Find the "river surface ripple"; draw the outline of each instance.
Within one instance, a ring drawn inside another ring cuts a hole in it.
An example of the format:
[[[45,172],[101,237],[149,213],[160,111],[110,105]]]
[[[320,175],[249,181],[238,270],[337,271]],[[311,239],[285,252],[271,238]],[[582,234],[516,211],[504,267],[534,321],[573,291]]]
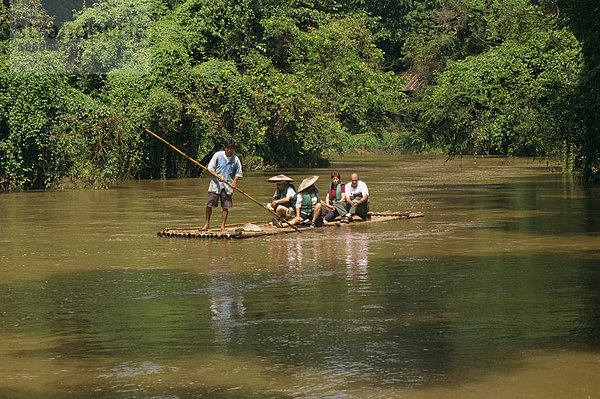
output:
[[[155,234],[165,227],[202,226],[208,178],[125,182],[107,190],[38,191],[0,195],[0,398],[104,397],[109,398],[458,398],[588,398],[600,393],[600,188],[582,186],[541,160],[468,157],[449,161],[439,156],[386,156],[374,158],[340,158],[326,169],[280,171],[300,182],[307,175],[321,175],[317,185],[324,197],[331,170],[340,170],[344,182],[356,171],[369,187],[372,211],[423,211],[426,217],[343,229],[330,228],[295,234],[238,240],[161,239]],[[229,223],[269,220],[268,213],[236,193]],[[259,201],[267,202],[275,187],[265,181],[272,173],[251,172],[238,185]],[[212,225],[217,225],[220,212],[215,212]]]

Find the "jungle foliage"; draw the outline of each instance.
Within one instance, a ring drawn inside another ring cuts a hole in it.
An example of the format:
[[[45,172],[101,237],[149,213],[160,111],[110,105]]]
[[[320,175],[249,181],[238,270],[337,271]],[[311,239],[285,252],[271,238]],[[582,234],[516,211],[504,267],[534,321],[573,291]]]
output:
[[[143,127],[156,132],[194,158],[205,162],[227,137],[237,140],[245,168],[304,166],[320,165],[326,153],[347,151],[359,147],[370,150],[409,151],[438,147],[452,154],[474,153],[514,155],[563,156],[568,167],[592,175],[598,172],[600,153],[599,85],[598,10],[591,1],[479,0],[325,0],[102,0],[79,9],[58,28],[39,0],[3,0],[0,17],[0,189],[45,188],[74,183],[95,186],[123,178],[163,178],[199,175],[199,169],[145,133]],[[405,93],[405,70],[425,82],[412,94]]]

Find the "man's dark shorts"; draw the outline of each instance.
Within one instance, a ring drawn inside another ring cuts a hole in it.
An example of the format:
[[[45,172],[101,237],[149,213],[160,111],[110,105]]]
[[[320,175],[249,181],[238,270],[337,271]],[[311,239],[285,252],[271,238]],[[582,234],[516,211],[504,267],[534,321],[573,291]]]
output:
[[[225,192],[223,189],[220,194],[218,194],[211,192],[208,193],[207,202],[207,207],[213,208],[218,207],[219,200],[222,208],[229,209],[233,207],[232,199],[232,195]]]

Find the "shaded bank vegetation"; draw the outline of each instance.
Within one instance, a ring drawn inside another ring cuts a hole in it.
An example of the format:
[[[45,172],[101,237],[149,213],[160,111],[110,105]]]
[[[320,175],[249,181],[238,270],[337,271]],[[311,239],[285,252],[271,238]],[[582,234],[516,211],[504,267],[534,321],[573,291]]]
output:
[[[240,154],[247,168],[318,165],[327,153],[363,148],[370,150],[411,151],[433,148],[453,153],[562,156],[567,167],[590,176],[598,172],[600,148],[598,105],[599,99],[598,8],[592,2],[515,0],[335,1],[289,0],[106,0],[83,8],[73,0],[74,15],[56,17],[37,0],[3,1],[0,34],[0,189],[55,187],[72,181],[93,186],[122,178],[159,178],[197,175],[201,171],[144,133],[140,126],[155,131],[193,157],[205,161],[226,137],[241,142]],[[403,71],[423,82],[416,91],[408,93]],[[56,27],[56,20],[68,21]]]

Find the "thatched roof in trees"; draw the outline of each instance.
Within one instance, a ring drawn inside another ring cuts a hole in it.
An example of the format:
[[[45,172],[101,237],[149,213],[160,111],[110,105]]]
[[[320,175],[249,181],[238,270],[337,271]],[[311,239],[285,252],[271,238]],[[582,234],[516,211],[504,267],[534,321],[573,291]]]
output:
[[[404,88],[402,91],[407,93],[415,91],[416,89],[420,87],[420,85],[424,83],[424,78],[420,75],[406,71],[406,72],[401,73],[401,77],[402,76],[408,79],[407,83],[406,83]]]

